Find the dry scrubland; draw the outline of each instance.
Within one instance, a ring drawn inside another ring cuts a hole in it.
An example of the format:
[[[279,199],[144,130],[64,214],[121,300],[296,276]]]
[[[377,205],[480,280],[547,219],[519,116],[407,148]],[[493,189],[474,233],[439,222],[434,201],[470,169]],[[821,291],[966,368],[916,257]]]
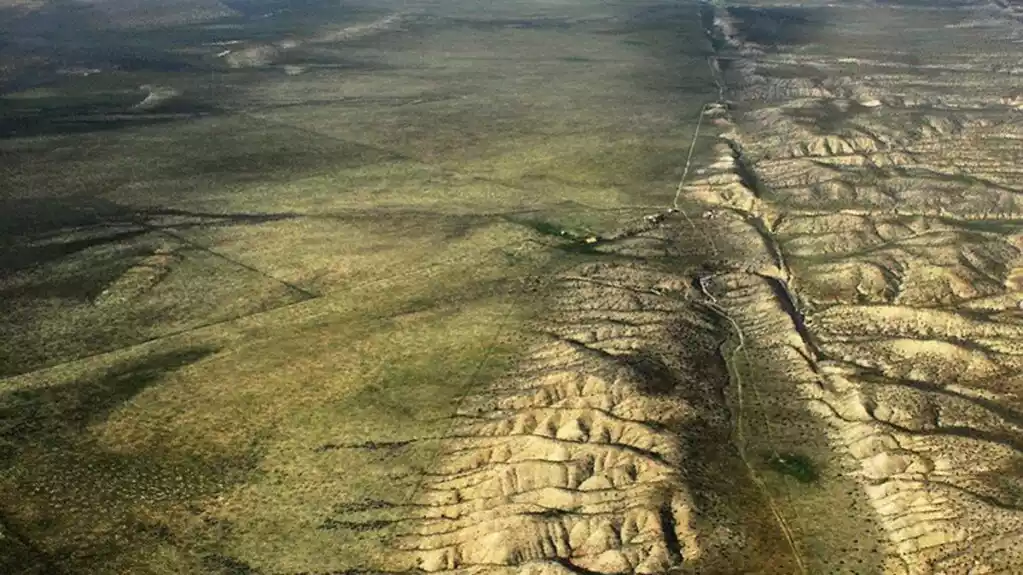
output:
[[[1019,399],[1023,282],[1020,14],[1011,4],[844,3],[758,4],[515,2],[495,6],[439,1],[410,10],[377,3],[269,24],[154,32],[141,51],[176,38],[174,55],[161,69],[114,70],[6,94],[15,115],[4,117],[3,298],[0,493],[7,570],[24,573],[643,573],[1014,573],[1023,568],[1018,543],[1023,525],[1023,418]],[[132,112],[95,108],[96,93],[123,99]],[[71,118],[59,110],[75,102],[86,110]]]
[[[424,475],[441,469],[441,440],[453,434],[452,413],[461,394],[517,370],[550,336],[535,324],[548,313],[552,286],[568,268],[608,259],[584,238],[607,234],[669,203],[678,179],[698,109],[715,90],[700,50],[702,32],[690,12],[651,4],[591,6],[521,3],[481,12],[448,2],[412,13],[373,6],[315,7],[320,14],[269,18],[151,30],[132,38],[131,58],[118,56],[116,38],[96,32],[95,43],[53,44],[63,59],[38,73],[52,78],[39,87],[11,75],[2,120],[3,260],[0,358],[3,454],[0,480],[7,573],[328,573],[360,568],[408,567],[415,557],[394,552],[423,491]]]

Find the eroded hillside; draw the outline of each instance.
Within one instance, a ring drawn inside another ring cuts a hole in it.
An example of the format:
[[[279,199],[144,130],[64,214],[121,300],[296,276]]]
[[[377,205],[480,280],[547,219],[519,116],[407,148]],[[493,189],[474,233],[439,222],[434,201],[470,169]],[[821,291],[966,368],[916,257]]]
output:
[[[729,5],[713,9],[713,29],[718,52],[715,62],[731,100],[733,122],[722,136],[736,162],[735,181],[722,186],[713,176],[692,183],[694,191],[720,215],[747,221],[749,245],[760,242],[771,261],[769,268],[714,282],[727,285],[721,304],[743,329],[761,333],[747,339],[763,349],[759,377],[789,381],[785,399],[768,392],[763,403],[798,400],[825,423],[832,461],[856,460],[842,473],[860,485],[884,534],[885,573],[1012,573],[1023,568],[1018,543],[1023,525],[1020,389],[1023,293],[1021,289],[1020,164],[1023,159],[1023,117],[1020,113],[1019,21],[1011,6],[991,4],[926,6],[921,4],[795,5]],[[777,314],[779,329],[763,330]]]
[[[670,211],[642,234],[605,247],[626,260],[561,277],[550,342],[522,372],[471,405],[445,459],[420,496],[424,511],[410,524],[420,568],[432,571],[633,573],[690,572],[913,573],[1015,573],[1023,568],[1018,542],[1023,528],[1023,416],[1020,392],[1023,345],[1023,212],[1020,205],[1023,128],[1018,9],[1009,4],[929,5],[889,3],[807,5],[718,3],[699,7],[713,54],[708,60],[722,97],[706,106],[701,122],[718,142],[679,189],[682,212]],[[645,258],[696,245],[686,253],[694,265],[664,271]],[[632,245],[645,237],[639,262]]]

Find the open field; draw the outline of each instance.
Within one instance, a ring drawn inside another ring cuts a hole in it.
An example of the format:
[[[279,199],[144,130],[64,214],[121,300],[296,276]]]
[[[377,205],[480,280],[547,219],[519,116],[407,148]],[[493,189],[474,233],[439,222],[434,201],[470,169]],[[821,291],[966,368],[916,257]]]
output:
[[[699,573],[895,574],[1014,573],[1022,569],[1023,470],[1020,404],[1023,278],[1021,10],[1012,3],[821,2],[557,1],[305,2],[181,0],[150,11],[143,1],[40,2],[0,3],[0,572],[22,574],[520,573],[537,575]]]
[[[4,99],[2,345],[4,457],[0,486],[4,528],[12,534],[11,566],[30,572],[109,573],[296,573],[408,567],[414,553],[394,554],[426,473],[436,472],[460,397],[518,372],[531,353],[551,340],[540,319],[550,312],[560,275],[582,264],[616,260],[598,241],[669,205],[699,110],[715,89],[703,57],[702,30],[687,8],[657,5],[554,6],[524,2],[487,14],[448,2],[412,14],[374,5],[315,5],[274,18],[240,15],[215,28],[202,19],[131,36],[79,19],[77,34],[50,48],[54,61],[14,76]],[[670,270],[689,264],[652,253]],[[15,46],[38,56],[41,50],[15,36]]]

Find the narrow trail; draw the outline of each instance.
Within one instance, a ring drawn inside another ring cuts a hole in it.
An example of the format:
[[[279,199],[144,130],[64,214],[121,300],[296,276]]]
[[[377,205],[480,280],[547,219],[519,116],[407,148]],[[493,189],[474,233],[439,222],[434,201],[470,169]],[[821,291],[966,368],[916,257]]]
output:
[[[696,127],[694,131],[691,143],[688,152],[682,175],[672,202],[672,209],[677,211],[679,207],[678,203],[691,167],[691,163],[698,138],[699,137],[704,117],[707,111],[714,103],[707,103],[702,106],[698,115]]]

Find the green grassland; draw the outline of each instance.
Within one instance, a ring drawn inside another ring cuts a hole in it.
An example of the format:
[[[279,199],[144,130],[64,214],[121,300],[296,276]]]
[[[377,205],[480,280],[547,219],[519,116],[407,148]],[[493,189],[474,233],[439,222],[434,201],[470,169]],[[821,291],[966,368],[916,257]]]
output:
[[[0,221],[5,229],[0,244],[0,508],[3,528],[33,545],[19,551],[18,569],[62,573],[319,573],[388,565],[391,521],[432,459],[459,394],[508,373],[539,337],[528,326],[545,308],[543,282],[568,265],[596,256],[576,246],[669,205],[701,106],[714,96],[695,7],[663,9],[663,3],[554,4],[523,1],[503,4],[486,14],[469,1],[425,4],[398,27],[340,42],[316,43],[325,34],[387,16],[391,6],[313,3],[279,17],[261,18],[263,5],[213,26],[209,22],[127,33],[120,29],[76,29],[88,50],[75,52],[65,35],[53,50],[104,70],[84,77],[45,73],[0,96]],[[206,44],[237,40],[246,48],[287,39],[301,42],[264,66],[231,68]],[[151,110],[134,108],[148,93],[143,84],[165,88],[174,95]]]

